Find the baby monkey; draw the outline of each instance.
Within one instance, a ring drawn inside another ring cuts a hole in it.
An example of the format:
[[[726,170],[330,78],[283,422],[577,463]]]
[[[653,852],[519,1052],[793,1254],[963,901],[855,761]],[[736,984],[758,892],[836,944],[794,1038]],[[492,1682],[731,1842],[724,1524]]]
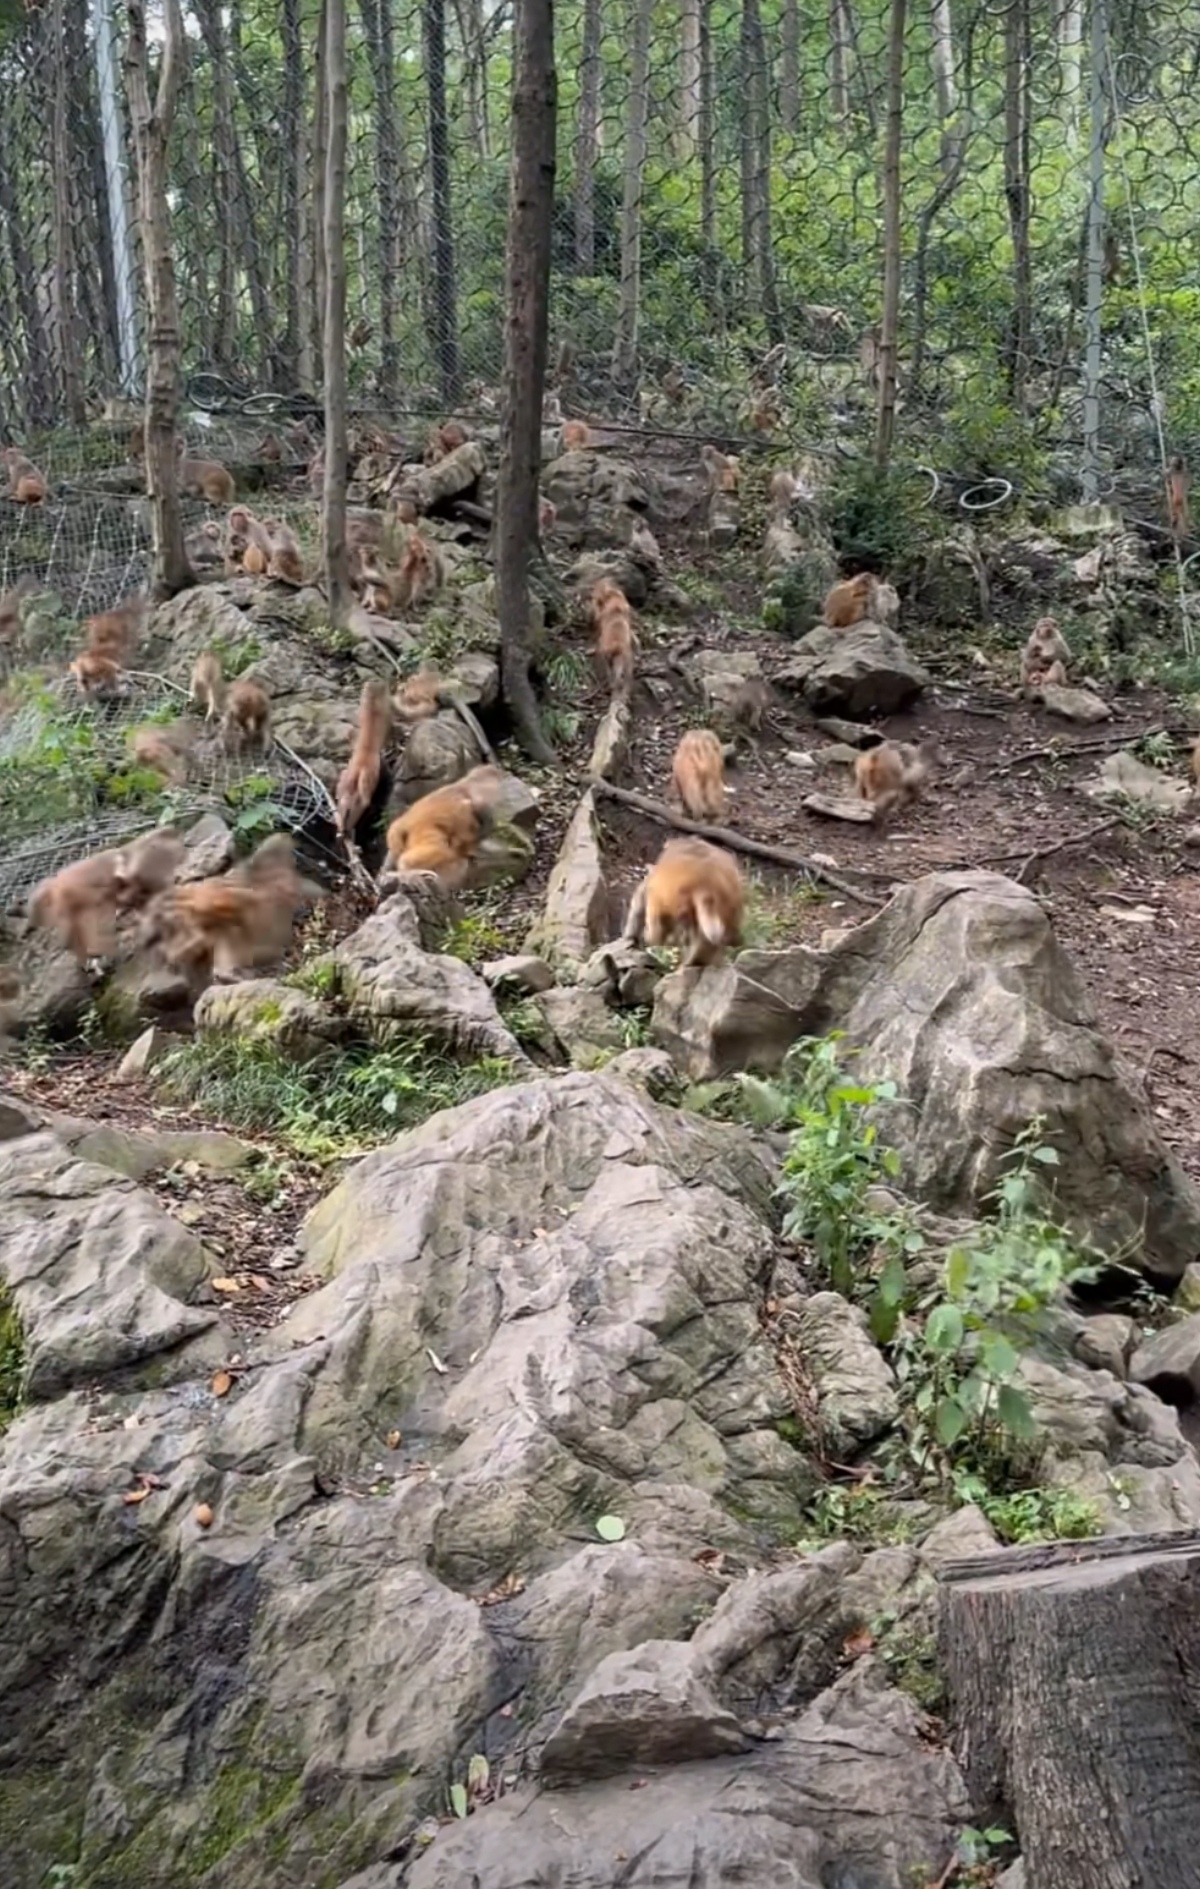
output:
[[[1021,685],[1024,693],[1029,694],[1049,682],[1066,683],[1071,656],[1070,648],[1061,633],[1057,619],[1052,616],[1044,616],[1035,623],[1022,653],[1021,662]]]

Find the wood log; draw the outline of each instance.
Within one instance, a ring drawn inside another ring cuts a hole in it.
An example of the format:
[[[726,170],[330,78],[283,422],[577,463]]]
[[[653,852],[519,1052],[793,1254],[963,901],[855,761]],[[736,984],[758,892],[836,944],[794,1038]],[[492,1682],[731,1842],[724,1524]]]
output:
[[[1200,1535],[1191,1533],[1118,1538],[1004,1552],[948,1563],[939,1574],[939,1654],[950,1695],[955,1741],[978,1819],[1004,1822],[1018,1836],[1031,1889],[1200,1889]]]
[[[467,441],[431,467],[410,465],[399,467],[388,483],[392,498],[410,500],[421,513],[428,514],[439,504],[460,495],[473,494],[486,468],[485,456],[477,439]]]

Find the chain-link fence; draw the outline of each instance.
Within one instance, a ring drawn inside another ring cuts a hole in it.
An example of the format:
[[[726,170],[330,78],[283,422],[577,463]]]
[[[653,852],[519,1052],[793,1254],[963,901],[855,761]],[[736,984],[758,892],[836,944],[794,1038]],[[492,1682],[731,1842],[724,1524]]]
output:
[[[873,413],[882,269],[882,173],[891,6],[888,0],[677,0],[567,0],[556,8],[560,143],[551,307],[554,380],[565,412],[664,431],[741,433],[807,444],[865,435]],[[1157,469],[1161,420],[1176,447],[1200,446],[1199,104],[1200,20],[1193,5],[1094,0],[1103,13],[1066,0],[931,0],[908,10],[903,39],[901,443],[910,457],[976,472],[1077,475],[1086,421],[1081,384],[1089,324],[1088,199],[1104,206],[1091,234],[1100,447],[1110,468]],[[501,367],[503,254],[508,184],[510,6],[500,0],[362,0],[351,16],[347,226],[351,395],[361,408],[387,413],[494,410]],[[105,449],[85,427],[102,416],[104,398],[137,385],[140,303],[119,0],[0,0],[0,418],[7,436],[40,448],[47,428],[75,427],[52,443],[62,473],[81,474]],[[318,0],[223,7],[193,0],[187,9],[188,67],[173,144],[171,208],[189,387],[208,407],[268,389],[312,392],[320,380],[321,123]]]

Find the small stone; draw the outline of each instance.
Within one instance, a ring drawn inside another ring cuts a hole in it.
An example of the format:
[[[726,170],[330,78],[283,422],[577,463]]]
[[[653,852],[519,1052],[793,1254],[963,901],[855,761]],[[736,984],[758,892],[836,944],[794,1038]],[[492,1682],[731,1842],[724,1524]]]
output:
[[[480,973],[485,983],[494,988],[503,984],[530,994],[537,994],[551,988],[555,981],[554,972],[544,959],[532,953],[510,955],[483,965]]]
[[[173,1038],[156,1026],[151,1026],[142,1033],[129,1048],[122,1059],[117,1072],[118,1080],[131,1080],[145,1075],[159,1062],[172,1046]]]
[[[206,1503],[198,1503],[194,1509],[193,1518],[197,1526],[203,1529],[208,1529],[212,1524],[214,1518],[212,1508]]]

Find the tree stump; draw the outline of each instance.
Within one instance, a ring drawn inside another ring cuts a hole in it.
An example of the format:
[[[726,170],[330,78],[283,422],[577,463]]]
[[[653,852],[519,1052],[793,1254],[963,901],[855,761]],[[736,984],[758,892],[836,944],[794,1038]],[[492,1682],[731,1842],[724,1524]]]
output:
[[[956,1744],[977,1815],[1009,1822],[1019,1838],[1031,1889],[1200,1889],[1200,1534],[1124,1537],[997,1553],[946,1564],[939,1577],[939,1652],[951,1699]]]

